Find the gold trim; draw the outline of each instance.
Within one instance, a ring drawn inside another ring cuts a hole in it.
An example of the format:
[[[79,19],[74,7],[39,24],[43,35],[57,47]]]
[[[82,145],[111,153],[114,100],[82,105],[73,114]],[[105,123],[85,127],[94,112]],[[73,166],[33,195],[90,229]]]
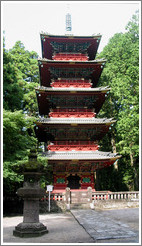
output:
[[[117,156],[109,159],[112,161],[116,160],[122,157],[121,156],[120,154],[119,156]]]

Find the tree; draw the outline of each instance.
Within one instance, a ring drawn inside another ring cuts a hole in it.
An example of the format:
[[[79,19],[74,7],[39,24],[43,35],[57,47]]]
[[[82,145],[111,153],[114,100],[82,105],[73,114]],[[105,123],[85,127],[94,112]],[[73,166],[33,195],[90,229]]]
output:
[[[16,111],[12,112],[4,109],[3,112],[3,180],[4,196],[9,195],[12,193],[14,195],[18,186],[23,181],[23,177],[21,175],[17,175],[13,170],[12,168],[15,164],[16,163],[21,160],[27,159],[28,154],[31,147],[36,144],[36,140],[33,134],[33,136],[29,136],[27,129],[28,128],[32,127],[34,121],[33,117],[25,117],[25,115],[21,112],[23,111]]]
[[[105,57],[107,60],[106,67],[103,72],[100,84],[105,84],[111,86],[111,92],[105,104],[100,112],[100,116],[113,117],[117,120],[117,123],[113,126],[111,136],[110,134],[111,141],[115,150],[117,149],[118,152],[123,155],[123,165],[126,165],[125,173],[123,172],[124,181],[126,182],[130,189],[138,189],[138,168],[139,146],[139,53],[138,12],[136,12],[131,21],[127,25],[125,33],[118,33],[113,36],[110,40],[108,44],[101,53],[99,57]],[[125,161],[129,157],[129,162]]]
[[[38,56],[36,52],[32,51],[30,52],[26,50],[25,49],[24,44],[19,41],[18,40],[10,51],[9,51],[11,55],[14,66],[18,69],[19,73],[19,77],[20,75],[22,78],[22,82],[21,80],[20,87],[21,87],[23,91],[23,95],[22,106],[23,111],[26,111],[27,114],[33,116],[37,115],[37,105],[36,98],[35,87],[38,86],[39,78],[39,73],[37,59]]]
[[[37,109],[36,96],[34,88],[37,86],[38,76],[37,55],[35,51],[30,52],[25,50],[24,45],[18,41],[15,45],[10,51],[6,50],[4,45],[3,54],[3,104],[4,108],[3,113],[3,168],[3,175],[4,179],[3,183],[4,189],[4,195],[9,195],[16,192],[18,185],[21,185],[22,177],[13,172],[12,167],[17,162],[28,158],[28,153],[31,147],[36,144],[37,140],[34,136],[34,123],[36,120],[35,116],[37,113]]]
[[[3,50],[3,103],[4,109],[13,111],[22,109],[22,102],[24,94],[22,86],[23,84],[23,80],[20,71],[14,65],[12,56],[4,47]]]

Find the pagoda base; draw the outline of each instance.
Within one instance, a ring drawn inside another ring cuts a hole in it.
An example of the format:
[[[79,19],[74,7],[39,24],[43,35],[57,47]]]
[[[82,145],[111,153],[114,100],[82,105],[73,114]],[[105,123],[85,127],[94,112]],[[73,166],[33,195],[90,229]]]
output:
[[[47,226],[45,226],[41,223],[23,223],[25,222],[21,223],[16,226],[14,232],[13,230],[13,235],[19,237],[26,237],[24,238],[31,237],[38,237],[43,235],[47,233],[48,233],[48,231],[46,227]]]

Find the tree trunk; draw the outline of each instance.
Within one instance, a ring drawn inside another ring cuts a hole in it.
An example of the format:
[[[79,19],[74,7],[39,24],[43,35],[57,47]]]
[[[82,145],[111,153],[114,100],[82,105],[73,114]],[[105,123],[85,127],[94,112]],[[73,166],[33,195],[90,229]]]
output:
[[[139,175],[136,169],[136,160],[134,159],[131,147],[132,147],[132,144],[130,144],[130,162],[131,166],[133,169],[134,176],[133,185],[133,190],[138,190],[139,188]]]
[[[132,149],[131,151],[132,144],[130,144],[130,162],[131,166],[133,169],[134,176],[133,185],[133,190],[138,190],[139,188],[139,175],[136,169],[136,168],[135,164],[136,166],[136,161],[133,156]]]
[[[131,167],[135,166],[134,165],[133,155],[130,147],[130,159]]]
[[[116,147],[114,135],[112,135],[111,141],[112,149],[113,153],[116,153]],[[114,167],[118,172],[118,161],[116,161]]]
[[[138,191],[139,189],[139,175],[135,167],[134,168],[134,190]]]

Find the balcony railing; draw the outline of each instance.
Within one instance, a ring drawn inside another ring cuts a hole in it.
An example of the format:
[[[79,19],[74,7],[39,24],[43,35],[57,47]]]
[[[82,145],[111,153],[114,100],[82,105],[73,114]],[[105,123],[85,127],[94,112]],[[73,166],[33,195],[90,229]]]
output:
[[[49,145],[47,146],[47,150],[54,151],[68,151],[72,150],[79,151],[90,151],[88,150],[93,151],[91,150],[95,151],[99,149],[99,145],[96,143],[89,141],[78,141],[74,142],[66,141],[54,141]]]
[[[52,57],[53,60],[59,60],[59,61],[63,60],[68,61],[68,60],[75,61],[86,61],[88,60],[88,56],[86,54],[76,53],[71,53],[73,54],[69,53],[59,53],[57,54],[56,54],[53,56]]]
[[[51,86],[54,87],[71,87],[88,88],[92,86],[92,82],[91,84],[90,80],[86,80],[76,79],[78,80],[70,79],[66,80],[68,79],[60,79],[62,80],[53,81],[51,82]]]
[[[58,108],[60,109],[55,109],[49,113],[49,117],[60,118],[66,118],[70,117],[69,118],[73,117],[78,118],[84,118],[89,117],[91,118],[96,116],[96,112],[95,114],[91,109],[62,109]]]

